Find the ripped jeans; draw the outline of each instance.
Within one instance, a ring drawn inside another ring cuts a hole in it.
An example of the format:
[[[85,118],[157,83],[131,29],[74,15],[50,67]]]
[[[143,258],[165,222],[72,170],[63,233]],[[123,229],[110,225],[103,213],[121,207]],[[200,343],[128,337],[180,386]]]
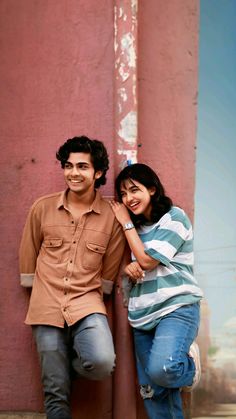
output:
[[[190,346],[197,335],[199,324],[199,302],[191,305],[186,305],[163,317],[155,328],[149,331],[133,329],[137,370],[140,387],[140,393],[143,398],[146,411],[149,419],[183,419],[182,403],[180,391],[181,387],[191,385],[195,374],[195,365],[192,359],[188,354]]]
[[[47,419],[72,419],[70,408],[71,375],[72,369],[81,377],[94,380],[101,380],[112,373],[115,363],[115,356],[113,342],[111,333],[106,316],[102,314],[96,313],[88,316],[79,321],[72,326],[61,328],[50,326],[33,326],[33,333],[35,338],[40,359],[44,397],[44,402]]]

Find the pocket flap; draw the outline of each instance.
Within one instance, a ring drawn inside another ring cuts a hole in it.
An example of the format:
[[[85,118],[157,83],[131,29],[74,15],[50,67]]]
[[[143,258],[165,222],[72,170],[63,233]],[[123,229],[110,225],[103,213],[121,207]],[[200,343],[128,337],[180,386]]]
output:
[[[106,250],[106,248],[100,245],[99,245],[92,243],[86,243],[86,245],[88,249],[93,251],[97,253],[104,254]]]
[[[62,239],[60,238],[48,238],[50,239],[45,239],[44,242],[44,246],[47,247],[60,247],[62,244]]]

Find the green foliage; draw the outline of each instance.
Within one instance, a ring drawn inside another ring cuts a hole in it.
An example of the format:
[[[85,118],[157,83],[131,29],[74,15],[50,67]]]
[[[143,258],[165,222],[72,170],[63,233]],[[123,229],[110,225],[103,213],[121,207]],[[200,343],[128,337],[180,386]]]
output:
[[[210,357],[215,355],[219,350],[220,348],[216,346],[211,346],[210,348],[209,346],[208,353],[208,354]]]

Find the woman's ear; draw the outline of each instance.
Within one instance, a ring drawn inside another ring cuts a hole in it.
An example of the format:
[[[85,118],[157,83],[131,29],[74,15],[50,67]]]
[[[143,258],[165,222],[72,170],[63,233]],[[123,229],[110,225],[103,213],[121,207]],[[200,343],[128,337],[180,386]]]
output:
[[[156,187],[154,186],[149,188],[148,189],[151,197],[152,196],[154,195],[156,191]]]

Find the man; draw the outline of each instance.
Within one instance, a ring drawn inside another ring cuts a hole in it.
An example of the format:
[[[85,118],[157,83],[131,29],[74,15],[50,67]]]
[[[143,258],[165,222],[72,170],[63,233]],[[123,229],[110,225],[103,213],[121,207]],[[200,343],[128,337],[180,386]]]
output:
[[[103,297],[103,292],[110,293],[119,268],[125,245],[124,235],[108,203],[104,200],[96,189],[106,182],[106,175],[109,165],[107,152],[102,142],[84,137],[75,137],[66,141],[59,149],[56,155],[62,166],[67,187],[65,191],[45,196],[37,200],[33,205],[29,213],[24,230],[20,248],[20,261],[21,285],[27,287],[33,285],[28,312],[25,323],[32,326],[40,359],[45,400],[45,408],[48,419],[72,419],[69,405],[72,367],[80,377],[96,380],[100,380],[111,373],[114,368],[115,358],[112,336],[108,325]]]

